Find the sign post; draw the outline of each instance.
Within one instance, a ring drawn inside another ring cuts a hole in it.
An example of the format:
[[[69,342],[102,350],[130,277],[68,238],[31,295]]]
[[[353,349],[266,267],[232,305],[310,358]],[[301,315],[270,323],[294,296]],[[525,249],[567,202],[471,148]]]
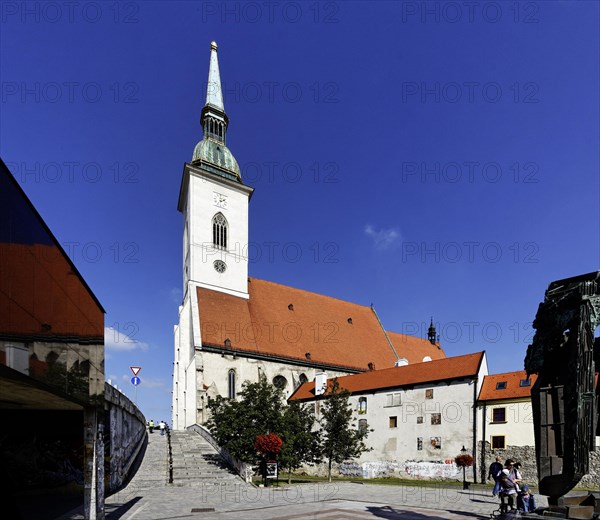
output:
[[[134,377],[131,378],[131,382],[134,386],[135,390],[135,394],[134,401],[137,407],[137,388],[141,381],[139,377],[137,377],[138,373],[141,371],[141,367],[137,366],[130,366],[130,370],[132,371]]]

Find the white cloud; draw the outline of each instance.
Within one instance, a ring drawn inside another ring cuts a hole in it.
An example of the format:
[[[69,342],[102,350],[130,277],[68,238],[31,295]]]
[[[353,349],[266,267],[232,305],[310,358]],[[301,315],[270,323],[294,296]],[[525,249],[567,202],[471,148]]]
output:
[[[391,246],[400,238],[400,234],[398,230],[393,228],[387,229],[375,230],[373,226],[367,224],[364,229],[365,234],[371,238],[374,242],[376,249],[387,249]]]
[[[130,351],[138,349],[144,351],[148,350],[149,346],[147,343],[138,340],[133,336],[134,331],[126,331],[132,333],[129,335],[111,327],[105,327],[104,331],[105,345],[106,349],[114,351]]]

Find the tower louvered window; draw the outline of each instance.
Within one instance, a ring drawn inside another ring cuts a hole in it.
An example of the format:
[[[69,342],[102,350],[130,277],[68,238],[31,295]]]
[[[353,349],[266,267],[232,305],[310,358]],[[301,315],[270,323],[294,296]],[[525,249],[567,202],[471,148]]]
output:
[[[218,248],[223,249],[227,249],[228,227],[227,219],[223,216],[220,212],[213,217],[212,225],[213,223],[213,245]]]

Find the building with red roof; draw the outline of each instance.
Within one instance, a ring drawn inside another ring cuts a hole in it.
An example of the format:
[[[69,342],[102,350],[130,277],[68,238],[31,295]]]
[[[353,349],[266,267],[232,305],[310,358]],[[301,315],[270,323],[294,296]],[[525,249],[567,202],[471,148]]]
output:
[[[248,206],[254,190],[243,182],[237,161],[226,145],[226,134],[229,121],[223,105],[216,43],[212,41],[206,102],[201,115],[203,138],[194,149],[192,161],[184,165],[178,207],[183,216],[183,301],[179,311],[179,321],[174,330],[173,405],[173,428],[178,429],[206,421],[208,397],[219,395],[234,399],[245,381],[256,381],[263,375],[289,395],[303,382],[312,381],[317,372],[326,371],[332,376],[357,373],[446,358],[431,324],[427,339],[386,332],[374,308],[275,283],[248,277]]]
[[[535,374],[528,376],[524,370],[506,373],[489,375],[485,377],[478,399],[478,414],[482,425],[480,429],[481,434],[480,441],[484,443],[487,442],[492,450],[505,450],[509,445],[516,446],[534,446],[533,415],[531,403],[531,389],[537,378]]]
[[[477,399],[488,371],[485,352],[470,354],[344,376],[336,378],[341,387],[351,392],[350,401],[357,427],[371,430],[365,442],[372,449],[352,463],[340,465],[340,474],[357,475],[365,477],[394,476],[405,478],[463,478],[453,460],[464,449],[471,454],[476,453],[476,441],[479,434],[474,412]],[[330,377],[322,394],[316,382],[303,383],[288,400],[314,404],[316,415],[320,413],[321,401],[326,398],[332,384]]]

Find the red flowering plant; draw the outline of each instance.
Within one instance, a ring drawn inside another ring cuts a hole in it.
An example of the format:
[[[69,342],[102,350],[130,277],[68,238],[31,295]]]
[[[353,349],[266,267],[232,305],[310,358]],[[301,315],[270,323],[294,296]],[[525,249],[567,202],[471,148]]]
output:
[[[469,467],[473,465],[474,459],[471,455],[464,453],[466,454],[462,454],[455,457],[455,464],[459,467],[466,468],[464,467]]]
[[[257,435],[255,439],[254,446],[256,451],[265,455],[268,457],[277,455],[281,450],[283,442],[281,438],[276,434],[274,433],[270,433],[265,435]]]

